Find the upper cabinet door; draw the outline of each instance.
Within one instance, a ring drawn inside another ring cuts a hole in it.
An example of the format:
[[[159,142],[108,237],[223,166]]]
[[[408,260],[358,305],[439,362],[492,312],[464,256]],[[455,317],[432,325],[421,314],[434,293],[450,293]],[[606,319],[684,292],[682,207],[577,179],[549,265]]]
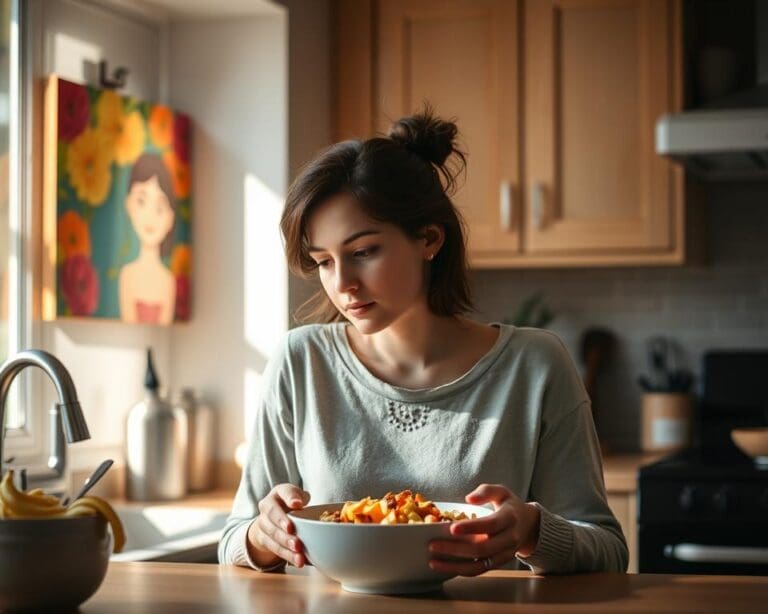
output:
[[[681,176],[672,164],[654,153],[654,124],[658,117],[680,105],[676,84],[677,49],[675,44],[676,3],[665,0],[527,0],[524,7],[525,93],[526,252],[532,255],[612,254],[612,262],[619,262],[621,253],[672,254],[682,260]]]
[[[519,99],[518,2],[505,0],[387,0],[376,3],[376,52],[374,56],[374,120],[377,131],[385,132],[393,120],[419,110],[425,101],[430,103],[441,118],[455,119],[459,129],[461,142],[468,155],[467,174],[454,198],[468,225],[470,259],[514,256],[520,252],[520,196],[521,192]]]

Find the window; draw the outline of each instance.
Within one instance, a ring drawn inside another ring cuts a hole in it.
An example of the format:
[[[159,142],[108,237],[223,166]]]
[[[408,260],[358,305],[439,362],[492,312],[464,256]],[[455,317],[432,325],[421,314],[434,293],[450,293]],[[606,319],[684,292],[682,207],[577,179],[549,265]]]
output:
[[[25,141],[22,100],[28,90],[21,59],[22,39],[21,22],[22,0],[0,0],[0,360],[4,360],[25,345],[29,319],[26,295],[26,278],[28,243],[25,239],[27,210],[21,159]],[[23,393],[22,386],[14,385],[7,401],[5,423],[8,430],[5,452],[7,458],[10,440],[24,438],[29,418],[22,409],[24,405],[19,400]]]

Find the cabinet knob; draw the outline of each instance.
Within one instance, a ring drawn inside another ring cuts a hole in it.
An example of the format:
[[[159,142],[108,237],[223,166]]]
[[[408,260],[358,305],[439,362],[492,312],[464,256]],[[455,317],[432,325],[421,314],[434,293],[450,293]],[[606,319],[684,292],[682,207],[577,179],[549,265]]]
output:
[[[535,230],[542,230],[544,226],[545,220],[544,184],[540,181],[533,182],[532,191],[532,221]]]
[[[500,186],[500,215],[501,227],[503,231],[508,232],[512,231],[515,226],[515,217],[514,188],[512,182],[508,181],[501,181]]]

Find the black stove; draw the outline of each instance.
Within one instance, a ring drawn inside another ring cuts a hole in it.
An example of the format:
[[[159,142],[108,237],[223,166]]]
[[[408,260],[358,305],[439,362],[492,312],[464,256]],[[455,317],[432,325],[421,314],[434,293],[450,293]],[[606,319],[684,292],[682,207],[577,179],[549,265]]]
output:
[[[638,479],[638,525],[639,571],[650,573],[768,574],[768,467],[758,465],[730,441],[730,429],[748,426],[768,426],[768,387],[764,385],[768,372],[768,351],[746,352],[710,352],[705,355],[702,373],[702,393],[697,414],[697,445],[640,468]]]

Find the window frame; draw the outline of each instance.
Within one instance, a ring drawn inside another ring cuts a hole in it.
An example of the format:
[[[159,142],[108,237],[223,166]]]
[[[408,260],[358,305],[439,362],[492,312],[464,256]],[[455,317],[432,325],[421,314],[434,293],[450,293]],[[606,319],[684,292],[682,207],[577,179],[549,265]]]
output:
[[[40,43],[40,33],[31,24],[39,23],[42,16],[38,5],[20,0],[10,0],[11,14],[9,101],[11,119],[9,129],[9,213],[8,314],[8,357],[12,356],[23,348],[40,347],[41,333],[40,327],[34,325],[35,299],[41,254],[39,248],[41,238],[39,229],[40,213],[34,206],[40,195],[34,193],[35,177],[41,177],[40,156],[34,157],[35,144],[41,141],[42,130],[35,126],[35,108],[40,102],[35,80],[34,46]],[[45,468],[50,450],[49,426],[37,375],[30,378],[25,372],[14,384],[9,392],[8,402],[25,409],[22,426],[6,429],[3,450],[5,457],[15,457],[14,465],[21,465],[33,471]],[[5,407],[5,418],[9,410]]]

